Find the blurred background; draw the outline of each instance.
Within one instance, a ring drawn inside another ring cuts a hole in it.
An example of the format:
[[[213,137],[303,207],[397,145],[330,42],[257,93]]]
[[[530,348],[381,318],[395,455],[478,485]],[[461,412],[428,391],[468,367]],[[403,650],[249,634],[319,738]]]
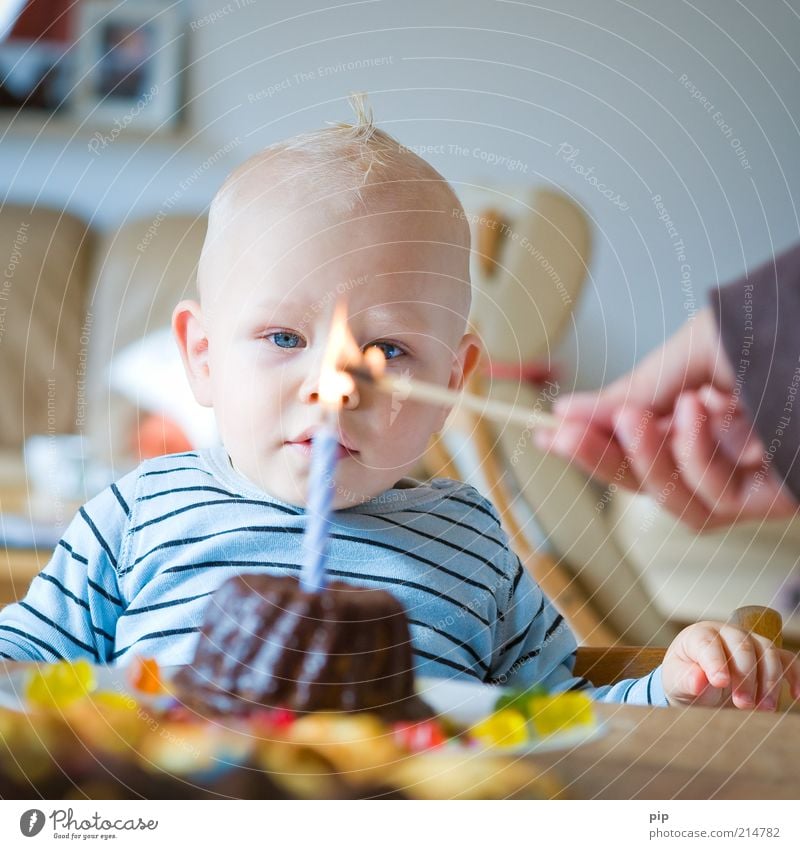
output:
[[[4,479],[18,488],[1,503],[6,514],[21,514],[23,544],[35,516],[61,528],[72,506],[146,455],[205,444],[213,438],[213,422],[175,387],[182,381],[165,328],[173,303],[191,289],[208,204],[227,173],[250,154],[279,139],[349,117],[348,93],[367,90],[378,124],[427,158],[460,192],[475,231],[476,322],[498,367],[490,392],[513,402],[546,403],[566,387],[597,387],[624,372],[706,304],[706,291],[741,274],[799,238],[800,2],[557,0],[537,4],[515,0],[365,0],[320,3],[313,0],[127,0],[8,0],[0,5],[0,265],[0,363],[6,390],[0,418]],[[793,524],[696,537],[643,502],[609,497],[572,471],[536,454],[528,438],[507,427],[478,436],[474,423],[456,422],[434,456],[434,469],[473,480],[505,504],[520,541],[567,571],[563,602],[595,600],[614,628],[642,641],[666,636],[663,624],[729,609],[740,599],[780,603],[791,617],[798,536]]]
[[[178,53],[165,98],[179,87],[180,116],[171,109],[155,127],[142,109],[105,147],[89,150],[91,106],[83,117],[22,119],[10,109],[3,119],[0,187],[5,201],[48,203],[75,213],[103,232],[163,207],[200,214],[230,167],[267,143],[350,115],[344,99],[351,90],[369,91],[378,122],[405,144],[430,146],[427,158],[455,185],[541,183],[558,187],[577,200],[593,221],[595,242],[589,285],[577,312],[576,338],[580,340],[578,380],[591,387],[619,374],[684,320],[690,304],[702,304],[705,291],[791,243],[798,235],[797,188],[800,183],[798,144],[800,33],[800,4],[712,1],[671,3],[570,0],[541,4],[487,0],[413,0],[334,3],[200,0],[156,3],[138,2],[82,4],[94,7],[139,7],[155,32],[165,17],[180,16],[180,31],[158,45],[162,52]],[[685,243],[690,276],[683,281],[671,238],[651,199],[660,194]],[[58,44],[78,38],[79,3],[49,1],[27,5],[63,9]],[[95,52],[62,89],[69,103],[76,84],[102,55],[102,36],[95,35]],[[627,206],[620,210],[573,166],[587,168]],[[104,116],[105,135],[131,111],[121,107]],[[563,143],[580,152],[570,163],[560,147]]]

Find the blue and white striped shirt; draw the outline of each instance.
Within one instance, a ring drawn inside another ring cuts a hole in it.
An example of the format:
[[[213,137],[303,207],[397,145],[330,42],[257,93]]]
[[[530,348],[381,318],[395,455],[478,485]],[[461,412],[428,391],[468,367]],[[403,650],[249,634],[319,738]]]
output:
[[[274,499],[235,470],[222,446],[204,451],[170,455],[149,460],[92,499],[75,515],[45,569],[35,578],[24,600],[0,610],[0,657],[19,660],[89,659],[100,664],[126,664],[135,654],[154,657],[164,665],[191,663],[208,598],[229,576],[248,572],[298,575],[305,510]],[[589,689],[588,683],[572,675],[576,643],[570,629],[510,549],[494,507],[471,486],[440,478],[424,484],[407,479],[368,502],[333,513],[327,564],[331,577],[391,592],[406,607],[418,675],[449,676],[524,687],[538,682],[552,690]],[[590,691],[603,701],[666,704],[659,670],[646,677]]]

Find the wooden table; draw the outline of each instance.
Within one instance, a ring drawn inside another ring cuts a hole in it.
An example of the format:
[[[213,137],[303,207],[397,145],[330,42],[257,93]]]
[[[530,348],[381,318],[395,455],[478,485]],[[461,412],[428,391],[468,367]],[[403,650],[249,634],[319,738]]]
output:
[[[608,724],[608,733],[597,741],[571,751],[538,756],[534,759],[546,777],[558,779],[569,798],[594,799],[800,799],[800,713],[772,714],[725,709],[691,708],[644,708],[602,704],[597,706],[598,713]]]
[[[596,741],[573,749],[523,758],[475,761],[470,757],[470,782],[506,783],[510,787],[526,786],[536,793],[571,799],[800,799],[800,713],[769,714],[728,709],[688,708],[652,708],[599,704],[596,711],[606,726],[606,733]],[[0,663],[3,672],[30,664]],[[473,769],[479,764],[492,772],[485,777]],[[97,798],[104,798],[102,782],[96,784]],[[519,785],[522,762],[527,765]]]

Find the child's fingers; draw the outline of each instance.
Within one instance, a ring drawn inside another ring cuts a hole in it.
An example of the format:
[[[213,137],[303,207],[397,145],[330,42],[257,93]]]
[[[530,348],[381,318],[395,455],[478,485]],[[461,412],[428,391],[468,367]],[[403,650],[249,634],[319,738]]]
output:
[[[732,703],[736,708],[773,710],[777,707],[783,683],[787,681],[793,698],[800,699],[800,659],[791,652],[777,648],[770,640],[732,625],[702,622],[685,630],[676,645],[678,664],[670,666],[665,660],[665,684],[668,665],[672,671],[670,698],[678,702],[690,701],[696,704],[713,705],[719,703],[720,691],[729,689]]]
[[[784,675],[784,666],[780,651],[765,637],[749,633],[731,625],[724,625],[720,632],[728,653],[731,673],[731,697],[735,706],[739,708],[754,708],[766,699],[768,700],[761,706],[772,709],[777,705],[779,689]]]
[[[675,682],[675,693],[677,703],[690,703],[696,705],[713,707],[718,705],[720,698],[720,692],[717,688],[710,686],[708,677],[699,663],[691,662],[683,666]]]
[[[785,673],[782,652],[769,639],[755,635],[751,635],[757,655],[758,671],[758,692],[756,698],[756,707],[767,710],[776,710],[781,688]]]
[[[732,682],[732,676],[729,669],[729,661],[727,652],[720,634],[717,630],[705,627],[700,623],[695,628],[699,630],[696,637],[697,647],[693,653],[693,659],[701,668],[711,686],[718,689],[730,686]]]
[[[720,629],[720,636],[728,655],[729,669],[731,677],[732,699],[735,706],[746,709],[753,708],[757,703],[759,680],[759,662],[763,654],[763,648],[754,635],[733,626],[725,625]]]
[[[789,685],[791,696],[794,699],[800,699],[800,657],[787,650],[781,650],[780,654],[783,665],[784,679]]]

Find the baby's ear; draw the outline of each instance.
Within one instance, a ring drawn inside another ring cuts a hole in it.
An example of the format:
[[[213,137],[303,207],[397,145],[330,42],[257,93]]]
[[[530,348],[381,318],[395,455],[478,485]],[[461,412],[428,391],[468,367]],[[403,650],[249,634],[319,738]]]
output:
[[[198,403],[203,406],[213,407],[208,353],[208,340],[205,329],[200,304],[194,301],[182,301],[175,307],[172,317],[172,328],[193,394]]]
[[[456,353],[450,378],[449,385],[450,389],[458,390],[462,389],[477,366],[481,356],[482,350],[481,342],[475,333],[466,333],[462,338]]]

